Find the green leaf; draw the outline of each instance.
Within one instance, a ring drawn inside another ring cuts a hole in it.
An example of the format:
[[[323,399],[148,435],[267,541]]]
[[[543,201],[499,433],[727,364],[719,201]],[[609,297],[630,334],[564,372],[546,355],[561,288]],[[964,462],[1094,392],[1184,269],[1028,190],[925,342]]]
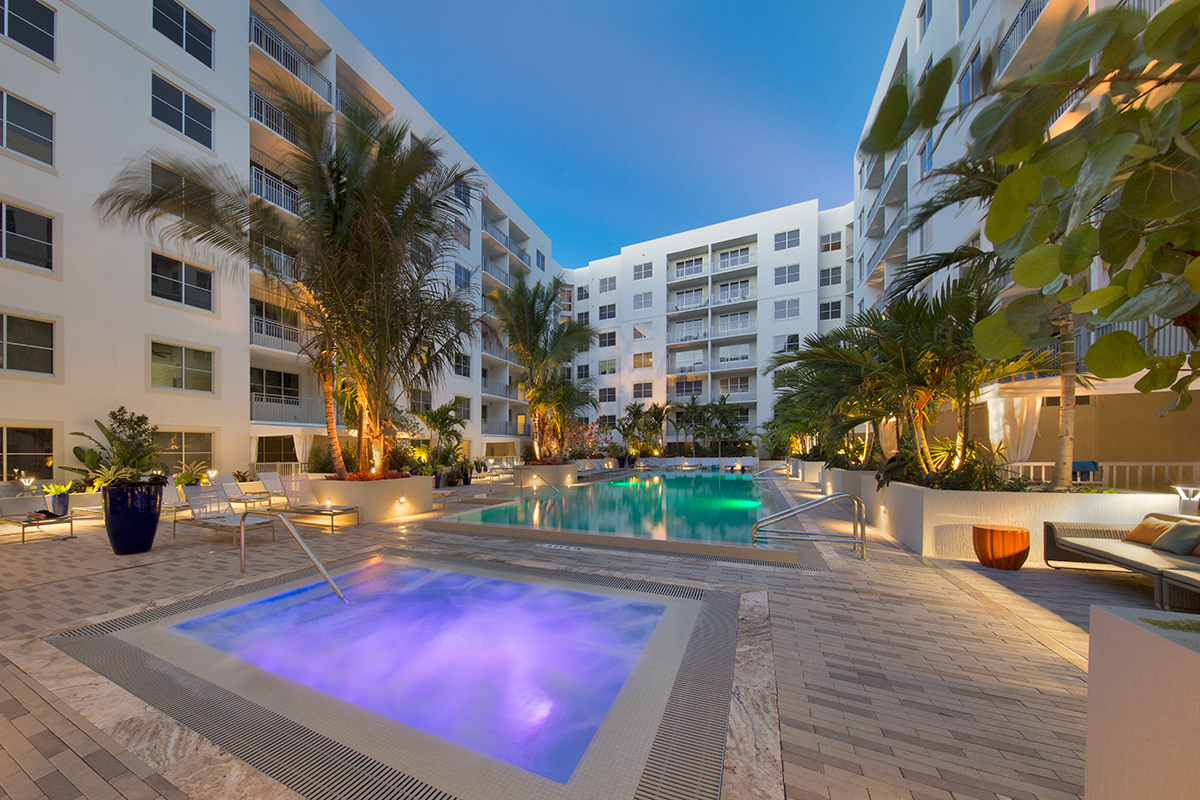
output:
[[[1142,394],[1169,388],[1176,381],[1179,371],[1184,365],[1184,354],[1179,354],[1175,356],[1149,359],[1149,371],[1136,382],[1135,386]]]
[[[1116,265],[1123,265],[1136,249],[1141,240],[1144,227],[1143,223],[1128,216],[1117,207],[1106,211],[1100,225],[1099,254],[1105,262]]]
[[[1015,236],[1027,218],[1030,206],[1037,198],[1040,192],[1042,183],[1042,174],[1035,164],[1025,164],[1003,179],[997,187],[991,202],[985,226],[985,235],[993,242],[1003,241]]]
[[[1172,319],[1193,310],[1200,301],[1200,295],[1192,291],[1186,279],[1181,276],[1176,276],[1170,280],[1169,284],[1172,288],[1173,294],[1169,295],[1157,311],[1157,315],[1165,319]]]
[[[1135,373],[1144,368],[1147,359],[1147,355],[1137,336],[1129,331],[1117,330],[1102,336],[1088,348],[1085,357],[1086,367],[1096,376],[1102,378],[1113,378],[1124,377]]]
[[[1075,182],[1080,168],[1088,152],[1087,142],[1073,131],[1045,144],[1034,157],[1044,175],[1054,176],[1062,187],[1069,187]]]
[[[974,327],[974,339],[977,351],[983,357],[987,359],[1000,360],[1012,358],[1020,354],[1024,348],[1024,340],[1010,330],[1003,311],[999,311],[978,322]]]
[[[1007,240],[994,244],[995,251],[1002,257],[1014,259],[1022,253],[1031,248],[1046,241],[1057,225],[1060,217],[1059,209],[1055,206],[1035,208],[1026,220],[1016,235]]]
[[[988,107],[989,114],[985,117],[981,114],[971,124],[971,133],[973,138],[972,155],[978,159],[996,158],[1004,154],[1023,150],[1031,145],[1040,146],[1045,140],[1046,130],[1051,118],[1062,103],[1062,97],[1054,90],[1046,86],[1034,85],[1022,94],[1011,95],[994,111],[995,104]]]
[[[1072,230],[1088,215],[1099,200],[1110,191],[1113,179],[1127,152],[1138,140],[1137,133],[1125,133],[1116,135],[1092,145],[1074,187],[1076,196],[1068,219],[1067,230]]]
[[[1130,216],[1137,219],[1152,220],[1179,216],[1200,208],[1200,160],[1176,148],[1172,148],[1166,155],[1150,161],[1135,169],[1127,181],[1121,195],[1121,209]]]
[[[1157,109],[1152,127],[1152,136],[1149,140],[1160,153],[1165,153],[1176,138],[1179,130],[1178,126],[1182,113],[1182,106],[1178,98],[1173,98]],[[1185,147],[1191,147],[1189,142]],[[1190,155],[1195,156],[1194,150]]]
[[[1200,40],[1197,36],[1196,18],[1200,7],[1200,0],[1177,0],[1163,8],[1149,23],[1143,36],[1143,47],[1148,55],[1161,61],[1173,62],[1180,61],[1193,61],[1200,57]]]
[[[909,107],[908,91],[904,83],[900,82],[892,86],[884,96],[867,136],[860,148],[868,153],[885,153],[897,147],[896,140],[907,115]]]
[[[1148,318],[1152,314],[1156,314],[1160,308],[1174,297],[1174,291],[1169,284],[1160,284],[1141,291],[1137,296],[1133,297],[1119,307],[1114,313],[1106,318],[1109,323],[1120,324]]]
[[[1070,302],[1079,298],[1085,293],[1084,287],[1077,285],[1069,285],[1062,288],[1057,297],[1058,302]]]
[[[1084,271],[1091,265],[1099,250],[1099,231],[1091,225],[1084,224],[1077,227],[1063,238],[1060,257],[1059,270],[1063,275],[1074,275]]]
[[[1125,295],[1125,289],[1119,286],[1110,285],[1092,291],[1073,303],[1072,308],[1073,313],[1083,313],[1094,311],[1111,303]]]
[[[1184,271],[1183,276],[1187,281],[1194,292],[1200,293],[1200,256],[1190,261]]]
[[[1042,244],[1020,255],[1014,263],[1012,276],[1015,283],[1030,288],[1042,288],[1060,276],[1059,265],[1061,246],[1056,244]]]
[[[1053,50],[1044,62],[1043,69],[1047,72],[1054,73],[1089,64],[1092,58],[1101,52],[1118,31],[1118,25],[1116,21],[1097,15],[1084,18],[1068,27],[1061,32]]]
[[[1137,297],[1145,287],[1149,277],[1150,269],[1149,264],[1149,260],[1144,253],[1143,257],[1139,258],[1128,272],[1126,280],[1124,284],[1127,294],[1131,297]]]
[[[952,85],[955,70],[952,58],[946,57],[931,67],[924,80],[918,88],[918,95],[912,107],[921,127],[931,128],[936,125],[946,97]]]
[[[1039,331],[1049,312],[1049,308],[1046,298],[1037,294],[1028,294],[1017,298],[1010,302],[1003,310],[1009,329],[1017,335],[1027,339]]]

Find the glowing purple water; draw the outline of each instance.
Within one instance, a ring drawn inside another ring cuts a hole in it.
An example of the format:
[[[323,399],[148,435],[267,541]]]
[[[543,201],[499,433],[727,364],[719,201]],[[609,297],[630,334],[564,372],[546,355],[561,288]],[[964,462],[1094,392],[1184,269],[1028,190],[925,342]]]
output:
[[[250,664],[559,783],[567,783],[663,614],[661,605],[492,578],[379,562],[338,579],[350,602],[343,606],[323,582],[174,626],[181,633]]]

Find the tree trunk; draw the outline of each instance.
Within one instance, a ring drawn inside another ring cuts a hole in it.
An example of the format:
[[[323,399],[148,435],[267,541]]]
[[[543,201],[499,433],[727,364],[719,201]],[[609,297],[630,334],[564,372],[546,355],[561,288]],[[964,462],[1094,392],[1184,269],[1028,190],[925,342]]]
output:
[[[341,478],[346,478],[347,472],[337,432],[336,418],[333,395],[333,377],[328,370],[320,370],[317,375],[321,385],[325,415],[327,439],[330,452],[334,465],[335,474]]]
[[[1076,366],[1074,327],[1073,314],[1068,310],[1063,318],[1059,320],[1060,336],[1060,404],[1058,445],[1053,477],[1048,490],[1054,492],[1068,492],[1072,486],[1072,472],[1074,449],[1075,400]]]
[[[923,477],[936,471],[931,454],[928,448],[928,444],[925,430],[918,414],[913,414],[909,421],[914,433],[914,442],[918,457],[918,461]]]
[[[356,448],[357,463],[359,471],[367,471],[363,461],[363,455],[365,451],[366,427],[367,422],[365,408],[360,405],[358,411],[357,427]]]

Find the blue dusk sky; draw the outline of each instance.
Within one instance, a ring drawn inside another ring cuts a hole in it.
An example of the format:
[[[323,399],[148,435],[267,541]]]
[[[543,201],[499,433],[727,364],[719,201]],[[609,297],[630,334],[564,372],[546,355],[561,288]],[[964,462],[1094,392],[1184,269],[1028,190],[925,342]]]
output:
[[[453,0],[419,3],[394,0],[325,0],[326,4],[551,238],[555,260],[569,269],[619,252],[621,246],[817,197],[824,209],[853,199],[852,159],[903,0],[849,0],[817,3],[810,0],[608,0],[582,3],[511,0],[505,3]]]

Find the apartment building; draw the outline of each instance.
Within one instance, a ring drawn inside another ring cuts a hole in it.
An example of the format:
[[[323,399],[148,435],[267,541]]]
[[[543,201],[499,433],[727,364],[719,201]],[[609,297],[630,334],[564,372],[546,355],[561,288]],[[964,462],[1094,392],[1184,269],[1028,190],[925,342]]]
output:
[[[345,124],[340,112],[356,103],[408,121],[417,137],[437,136],[448,161],[479,166],[318,0],[20,0],[0,3],[0,202],[4,222],[0,267],[0,469],[8,480],[19,474],[61,477],[79,430],[94,431],[91,422],[121,404],[158,424],[169,464],[203,459],[224,472],[262,463],[295,470],[325,429],[318,384],[299,346],[307,334],[296,312],[258,274],[211,256],[165,246],[152,234],[102,224],[91,205],[123,166],[165,152],[229,166],[262,198],[293,211],[299,194],[280,177],[291,131],[270,88],[284,78],[300,82],[327,106],[332,125]],[[459,231],[460,249],[446,268],[446,280],[469,285],[477,303],[492,286],[510,284],[518,273],[539,280],[559,273],[547,235],[481,170],[485,196],[473,199],[468,225]],[[477,345],[463,354],[446,380],[413,401],[426,408],[458,397],[473,454],[518,452],[528,407],[513,387],[514,368],[503,347]],[[287,254],[273,253],[286,266]]]
[[[967,104],[982,93],[982,67],[989,53],[995,53],[995,81],[1003,83],[1027,71],[1047,57],[1060,30],[1083,14],[1119,2],[1153,15],[1168,4],[1167,0],[906,0],[883,66],[863,131],[865,137],[888,88],[906,77],[912,82],[957,47],[958,71],[946,104]],[[855,155],[853,218],[856,238],[851,280],[855,312],[881,305],[896,275],[908,260],[929,253],[950,251],[966,243],[988,248],[980,206],[973,204],[947,209],[919,228],[908,225],[909,211],[927,201],[937,189],[936,182],[924,180],[931,171],[964,156],[969,139],[969,115],[945,131],[919,132],[892,153]],[[1079,387],[1075,458],[1105,462],[1194,461],[1193,443],[1200,432],[1200,419],[1189,412],[1159,419],[1154,414],[1167,406],[1170,397],[1141,395],[1132,387],[1138,376]],[[1028,445],[1023,452],[1008,451],[1017,460],[1052,461],[1057,438],[1057,377],[992,385],[983,393],[991,414],[1012,419],[1014,405],[1026,407],[1015,416],[1031,421],[1038,435],[1022,437]],[[1090,111],[1094,100],[1078,95],[1063,105],[1052,118],[1051,134],[1068,128]],[[1144,336],[1147,323],[1141,322],[1076,331],[1076,351],[1081,363],[1090,342],[1117,326]],[[1154,340],[1160,354],[1167,355],[1191,348],[1181,328],[1166,328]],[[946,271],[927,282],[926,290],[934,293],[956,277]],[[1094,288],[1106,284],[1107,275],[1097,263],[1089,274]],[[981,413],[974,429],[987,431],[988,419]],[[1141,424],[1132,427],[1123,421],[1132,418]]]
[[[600,422],[611,425],[629,402],[685,404],[693,397],[703,403],[725,396],[740,409],[744,425],[753,430],[771,417],[775,391],[763,369],[774,352],[798,349],[805,336],[840,326],[851,304],[849,277],[853,245],[852,206],[824,210],[813,200],[622,247],[620,254],[592,261],[586,266],[565,272],[564,279],[571,284],[570,313],[592,324],[599,333],[595,344],[572,367],[575,379],[595,378]]]

